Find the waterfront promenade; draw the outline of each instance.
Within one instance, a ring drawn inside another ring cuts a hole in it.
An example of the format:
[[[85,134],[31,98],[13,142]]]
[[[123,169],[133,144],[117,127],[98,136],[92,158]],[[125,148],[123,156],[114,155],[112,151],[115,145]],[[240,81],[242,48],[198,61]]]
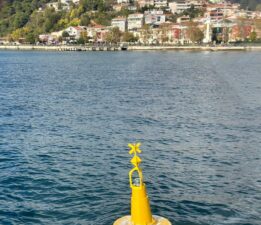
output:
[[[53,46],[33,45],[0,45],[0,50],[31,50],[54,51],[115,51],[128,50],[132,51],[157,50],[185,50],[208,51],[244,51],[261,50],[261,45],[259,46],[195,46],[145,46],[133,45],[129,46],[126,48],[122,48],[120,45],[110,46],[103,45],[99,46],[87,46],[75,45],[69,46],[65,45],[61,46]]]

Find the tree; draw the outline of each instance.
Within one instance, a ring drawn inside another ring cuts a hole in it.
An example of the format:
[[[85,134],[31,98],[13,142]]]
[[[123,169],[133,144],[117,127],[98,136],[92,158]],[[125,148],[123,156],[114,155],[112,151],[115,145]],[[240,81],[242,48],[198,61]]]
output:
[[[116,43],[120,42],[122,34],[118,27],[113,27],[111,31],[107,33],[105,38],[107,42],[112,43]]]
[[[20,12],[16,14],[14,18],[13,25],[13,26],[15,29],[23,27],[28,21],[29,16],[24,13]]]
[[[34,32],[30,32],[25,34],[25,39],[27,43],[31,44],[35,44],[36,37],[35,36],[33,33]]]
[[[88,26],[90,23],[90,17],[86,14],[85,14],[81,16],[80,21],[80,25],[83,26]]]
[[[257,33],[254,31],[253,30],[250,34],[250,41],[252,42],[256,41],[257,37]]]
[[[78,45],[79,44],[85,44],[85,41],[82,36],[77,40]]]
[[[23,37],[23,31],[20,27],[19,29],[16,29],[16,30],[12,32],[10,36],[12,40],[17,41],[21,38]]]
[[[70,21],[69,25],[72,26],[78,26],[80,23],[80,19],[76,18],[74,18],[74,19]]]
[[[138,40],[138,38],[134,36],[134,34],[130,32],[124,32],[123,34],[122,41],[125,42],[137,42]]]
[[[256,11],[261,11],[261,4],[258,4],[256,7]]]
[[[204,12],[202,9],[200,9],[194,8],[196,7],[192,4],[190,8],[185,10],[181,13],[181,16],[184,15],[188,16],[192,19],[197,17],[200,16],[198,15],[203,16]]]
[[[80,38],[84,43],[88,43],[90,39],[90,37],[88,37],[88,35],[87,31],[82,31],[84,32],[81,32]]]
[[[199,43],[203,40],[204,36],[203,32],[195,25],[197,24],[191,23],[188,28],[187,30],[188,38],[194,43]]]
[[[228,43],[229,41],[229,32],[230,32],[228,27],[224,27],[222,33],[222,40],[224,43]]]
[[[142,29],[141,33],[143,40],[143,42],[146,44],[150,43],[149,42],[150,37],[151,39],[151,33],[152,35],[151,31],[150,26],[146,24],[142,27]]]
[[[65,38],[69,37],[69,33],[67,31],[63,31],[62,33],[62,37]]]
[[[169,41],[168,32],[170,30],[168,25],[162,25],[161,27],[160,25],[161,40],[160,40],[162,44]]]
[[[61,13],[63,12],[54,12],[56,11],[52,8],[47,8],[44,12],[44,22],[43,26],[44,28],[44,32],[50,32],[55,30],[55,27],[58,22],[61,18],[63,14]]]

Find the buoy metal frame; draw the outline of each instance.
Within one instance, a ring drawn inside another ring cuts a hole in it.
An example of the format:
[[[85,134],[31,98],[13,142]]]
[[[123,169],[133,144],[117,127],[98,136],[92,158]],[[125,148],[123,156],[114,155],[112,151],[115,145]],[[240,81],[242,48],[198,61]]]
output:
[[[140,148],[141,142],[136,144],[127,144],[130,148],[129,154],[134,155],[130,162],[132,163],[134,167],[129,173],[129,177],[130,187],[132,191],[131,204],[131,215],[125,216],[120,218],[115,221],[113,225],[171,225],[170,221],[165,218],[156,215],[152,215],[150,207],[149,200],[146,190],[146,186],[143,181],[143,176],[141,168],[139,166],[142,161],[137,154],[141,152]],[[133,179],[133,174],[137,172],[138,178]]]

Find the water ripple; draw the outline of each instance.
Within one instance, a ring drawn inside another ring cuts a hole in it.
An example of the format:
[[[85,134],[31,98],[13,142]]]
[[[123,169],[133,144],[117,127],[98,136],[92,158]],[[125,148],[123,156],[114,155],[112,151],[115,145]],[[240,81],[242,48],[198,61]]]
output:
[[[261,157],[260,153],[261,141],[261,105],[260,54],[253,52],[236,53],[168,52],[69,53],[47,52],[0,52],[0,224],[69,224],[110,225],[118,217],[129,214],[130,192],[128,182],[129,159],[127,142],[141,141],[143,145],[143,169],[153,213],[165,216],[177,225],[259,225],[261,220],[261,180],[260,173]]]

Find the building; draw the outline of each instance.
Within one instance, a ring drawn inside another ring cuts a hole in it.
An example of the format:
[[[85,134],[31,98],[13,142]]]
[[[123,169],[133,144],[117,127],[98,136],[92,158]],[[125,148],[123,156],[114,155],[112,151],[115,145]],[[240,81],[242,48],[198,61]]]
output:
[[[58,11],[63,10],[68,11],[70,9],[70,5],[69,5],[68,1],[64,0],[59,1],[61,2],[55,2],[47,3],[46,6],[50,8],[54,8],[55,11]]]
[[[109,31],[109,27],[104,26],[100,25],[94,25],[96,26],[89,27],[85,27],[85,32],[87,33],[87,37],[89,37],[89,42],[102,43],[106,42],[106,36]]]
[[[166,18],[163,11],[161,10],[152,10],[150,11],[146,11],[144,12],[145,20],[145,24],[154,25],[158,26],[163,23],[165,23],[166,19]]]
[[[190,8],[190,4],[188,2],[184,1],[180,1],[176,2],[170,2],[169,5],[170,10],[173,14],[177,14],[181,13],[186,10]]]
[[[81,37],[81,33],[85,30],[85,27],[77,26],[75,27],[71,26],[66,29],[64,31],[68,33],[70,37],[77,40]]]
[[[187,22],[190,21],[190,17],[187,15],[188,16],[184,15],[182,16],[177,18],[177,23]]]
[[[59,2],[54,2],[50,3],[47,3],[46,6],[50,8],[54,8],[55,11],[59,11],[60,7],[60,6]]]
[[[61,5],[62,4],[69,5],[71,2],[71,0],[60,0]]]
[[[134,30],[142,28],[142,27],[144,24],[144,15],[139,13],[134,13],[136,14],[130,14],[128,17],[128,30]]]
[[[168,7],[168,1],[166,0],[154,0],[154,6],[157,8],[164,8]]]
[[[130,3],[130,0],[117,0],[118,5],[119,4]]]
[[[73,3],[77,5],[78,3],[79,5],[80,0],[72,0]]]
[[[177,14],[181,13],[186,10],[192,7],[193,5],[193,7],[198,9],[203,8],[204,4],[204,2],[198,1],[193,1],[179,0],[181,1],[174,2],[170,2],[169,5],[170,11],[174,14],[178,13]]]
[[[127,29],[127,19],[124,17],[119,17],[112,19],[112,21],[111,25],[114,27],[117,27],[121,30],[119,31],[125,32]]]
[[[154,0],[137,0],[137,4],[138,3],[140,7],[150,6],[154,6]]]
[[[216,21],[220,20],[224,18],[224,15],[223,10],[219,9],[214,9],[214,10],[207,12],[206,15],[207,18],[210,18],[211,21]]]

